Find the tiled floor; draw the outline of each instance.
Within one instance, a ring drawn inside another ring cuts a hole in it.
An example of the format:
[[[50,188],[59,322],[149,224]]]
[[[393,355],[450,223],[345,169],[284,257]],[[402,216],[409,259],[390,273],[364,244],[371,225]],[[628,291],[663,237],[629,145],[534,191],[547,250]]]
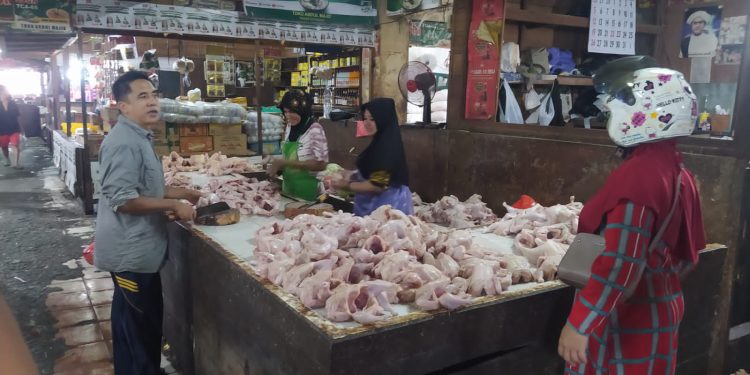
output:
[[[112,361],[110,313],[113,289],[113,284],[109,274],[88,266],[83,269],[83,276],[78,279],[54,281],[49,287],[51,291],[47,297],[46,303],[52,314],[57,320],[58,335],[70,348],[65,355],[57,360],[54,369],[55,373],[60,375],[89,374],[105,375],[114,374]]]
[[[55,375],[110,375],[115,373],[112,364],[112,337],[110,319],[112,298],[114,287],[109,273],[99,271],[82,260],[77,260],[83,267],[82,277],[69,280],[55,280],[48,286],[49,292],[46,301],[46,305],[57,320],[58,335],[70,349],[60,358],[55,361]],[[162,366],[168,374],[177,374],[166,358],[162,357]]]

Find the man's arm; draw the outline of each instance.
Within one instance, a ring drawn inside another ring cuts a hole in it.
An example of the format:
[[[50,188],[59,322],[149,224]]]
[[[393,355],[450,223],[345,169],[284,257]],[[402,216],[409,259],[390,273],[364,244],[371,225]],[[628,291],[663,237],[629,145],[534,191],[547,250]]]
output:
[[[191,207],[174,199],[145,197],[140,195],[138,188],[142,159],[132,148],[125,145],[117,145],[102,150],[102,194],[108,199],[110,208],[118,212],[134,215],[140,215],[171,211],[175,212],[180,219],[187,220],[192,219],[194,211]]]
[[[199,191],[191,189],[178,188],[166,186],[165,189],[165,198],[170,199],[184,199],[189,201],[195,205],[202,195],[203,194]]]

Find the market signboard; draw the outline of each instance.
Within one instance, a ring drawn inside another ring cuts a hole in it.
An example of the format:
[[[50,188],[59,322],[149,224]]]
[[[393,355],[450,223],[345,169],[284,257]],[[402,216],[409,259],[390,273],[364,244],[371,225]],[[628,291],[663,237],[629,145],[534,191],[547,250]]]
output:
[[[377,23],[377,12],[375,0],[244,0],[244,8],[247,15],[253,17],[293,22],[309,22],[341,25],[354,24],[362,24],[371,25]]]
[[[68,1],[46,0],[3,0],[2,5],[1,17],[6,17],[7,8],[7,2],[13,3],[14,22],[11,28],[23,31],[31,32],[54,33],[67,33],[71,32],[70,21],[70,16],[74,11],[74,4]]]
[[[224,37],[277,40],[308,43],[338,44],[363,47],[375,47],[375,31],[369,26],[350,27],[335,25],[289,22],[261,21],[247,16],[239,12],[222,10],[150,4],[108,0],[77,0],[76,26],[84,28],[131,31],[147,31],[157,33],[172,33],[192,35],[214,35]]]
[[[11,0],[0,0],[0,25],[8,24],[14,22],[15,19],[13,1]]]
[[[393,16],[400,15],[405,13],[414,12],[437,8],[442,5],[443,0],[387,0],[387,16]]]

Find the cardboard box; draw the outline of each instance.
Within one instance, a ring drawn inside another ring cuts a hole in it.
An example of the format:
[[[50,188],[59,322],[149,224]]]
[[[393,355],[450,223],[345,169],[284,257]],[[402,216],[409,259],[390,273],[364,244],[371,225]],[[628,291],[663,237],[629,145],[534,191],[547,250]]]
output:
[[[153,140],[160,139],[166,139],[166,124],[164,121],[160,121],[159,123],[151,127],[151,131],[153,135]]]
[[[242,124],[209,124],[209,135],[218,136],[238,135],[242,134]]]
[[[221,152],[226,155],[235,156],[244,156],[249,155],[249,151],[247,148],[247,138],[244,134],[230,135],[214,136],[214,152]]]
[[[204,136],[208,136],[208,124],[180,124],[179,129],[179,133],[180,137],[187,137]]]
[[[91,160],[98,160],[99,150],[100,152],[101,145],[104,139],[104,135],[96,134],[88,134],[88,142],[86,146],[88,150],[89,158]],[[84,140],[82,135],[76,136],[76,142],[80,144],[80,145],[84,145]]]
[[[213,151],[214,147],[213,142],[213,136],[189,136],[185,137],[180,137],[180,153],[191,154],[209,152]]]

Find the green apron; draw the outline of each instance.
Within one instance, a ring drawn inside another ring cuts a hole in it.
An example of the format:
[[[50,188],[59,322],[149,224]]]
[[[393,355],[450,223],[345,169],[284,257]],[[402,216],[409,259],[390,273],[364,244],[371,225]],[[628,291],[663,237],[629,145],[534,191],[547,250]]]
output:
[[[307,171],[288,167],[285,167],[282,174],[283,178],[282,191],[286,194],[309,201],[315,201],[318,196],[318,180]],[[285,160],[290,160],[299,161],[298,156],[299,142],[286,141],[282,143],[282,154]]]

